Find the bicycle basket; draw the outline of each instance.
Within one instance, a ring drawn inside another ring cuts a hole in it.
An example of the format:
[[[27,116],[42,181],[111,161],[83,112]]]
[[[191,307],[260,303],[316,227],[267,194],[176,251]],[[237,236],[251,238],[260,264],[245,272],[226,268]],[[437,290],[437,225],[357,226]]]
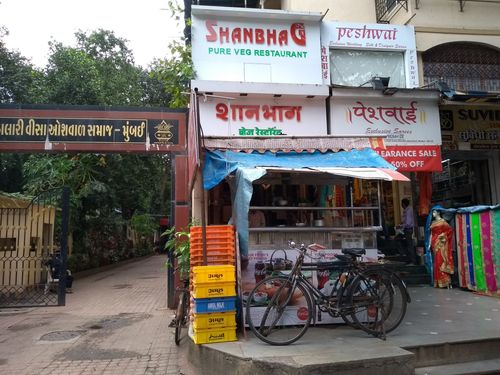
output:
[[[286,270],[290,270],[293,268],[293,264],[292,260],[288,259],[286,251],[282,249],[274,250],[270,258],[266,263],[265,261],[266,267],[266,271],[270,272]],[[282,251],[284,254],[284,258],[276,257],[275,258],[275,253],[278,251]]]

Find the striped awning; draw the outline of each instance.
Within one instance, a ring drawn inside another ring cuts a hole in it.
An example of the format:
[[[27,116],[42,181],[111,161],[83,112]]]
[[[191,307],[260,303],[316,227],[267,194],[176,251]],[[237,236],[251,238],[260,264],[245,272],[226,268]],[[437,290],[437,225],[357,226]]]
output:
[[[266,151],[277,152],[287,152],[294,151],[299,153],[320,151],[321,152],[346,150],[370,148],[380,148],[385,149],[384,137],[351,136],[353,137],[325,136],[316,136],[286,137],[278,136],[269,138],[261,137],[256,138],[242,137],[204,137],[202,143],[205,149],[210,150],[228,150],[238,152],[251,152],[256,151],[262,153]]]

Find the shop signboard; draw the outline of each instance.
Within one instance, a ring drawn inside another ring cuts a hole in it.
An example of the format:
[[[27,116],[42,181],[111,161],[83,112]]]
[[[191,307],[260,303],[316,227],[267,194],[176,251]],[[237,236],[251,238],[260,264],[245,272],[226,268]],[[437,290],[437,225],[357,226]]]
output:
[[[207,97],[207,99],[199,102],[200,112],[200,120],[204,136],[249,137],[263,136],[268,137],[278,136],[327,135],[326,104],[323,99],[294,99],[286,98],[282,99],[270,98],[240,98],[233,100],[227,100]]]
[[[443,148],[449,150],[479,150],[500,149],[500,109],[496,106],[483,105],[479,106],[463,105],[448,105],[444,106],[440,106],[440,111],[441,129],[443,141]]]
[[[377,152],[401,171],[441,171],[441,134],[439,124],[439,113],[437,104],[432,100],[414,97],[407,97],[401,98],[393,97],[389,99],[385,96],[380,98],[367,96],[349,97],[334,96],[331,100],[331,132],[335,135],[355,135],[384,136],[385,149],[374,147]]]
[[[330,64],[329,57],[330,49],[366,50],[375,51],[401,51],[404,55],[404,66],[407,88],[414,88],[419,86],[416,45],[414,27],[389,24],[375,24],[340,22],[323,22],[321,26],[321,66],[323,82],[326,84],[330,84]]]
[[[133,152],[147,152],[160,153],[185,150],[185,125],[186,115],[183,110],[174,110],[155,108],[139,109],[131,107],[62,106],[11,105],[0,106],[0,146],[2,150],[29,151],[46,151]]]
[[[320,14],[293,13],[271,10],[236,9],[212,7],[212,11],[208,11],[202,7],[192,6],[192,58],[198,80],[248,82],[321,84],[320,57]]]
[[[273,263],[271,259],[284,258],[283,251],[265,250],[255,250],[249,249],[248,256],[248,265],[241,271],[241,283],[243,300],[246,300],[251,291],[259,281],[272,273],[265,269],[269,263]],[[319,266],[317,271],[304,271],[303,273],[313,285],[317,287],[325,294],[330,295],[336,286],[336,279],[339,271],[322,270]],[[257,321],[257,317],[263,314],[265,309],[264,305],[267,298],[271,297],[275,287],[270,283],[265,285],[261,294],[263,300],[256,303],[252,306],[251,313],[253,321]],[[303,298],[296,298],[293,303],[296,307],[296,315],[288,314],[284,323],[291,325],[303,320],[307,317],[306,303]],[[341,254],[341,249],[327,249],[313,253],[315,259],[308,259],[307,263],[316,262],[331,262],[336,259],[335,254]],[[342,319],[338,318],[334,318],[327,314],[323,314],[321,322],[317,321],[317,324],[324,324],[343,323]],[[377,261],[377,249],[367,249],[367,253],[365,256],[365,261]],[[298,250],[286,250],[286,259],[291,260],[293,265],[298,255]],[[272,272],[273,275],[286,274],[290,270],[285,269]]]

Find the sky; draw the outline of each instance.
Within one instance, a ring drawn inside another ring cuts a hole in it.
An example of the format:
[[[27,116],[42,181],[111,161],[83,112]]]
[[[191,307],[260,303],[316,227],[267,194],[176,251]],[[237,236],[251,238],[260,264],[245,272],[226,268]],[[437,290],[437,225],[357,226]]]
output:
[[[133,52],[136,64],[146,68],[154,58],[165,58],[168,54],[167,46],[170,42],[181,37],[183,25],[177,27],[177,21],[171,18],[167,0],[9,0],[0,0],[0,26],[5,26],[10,34],[3,39],[8,49],[16,50],[38,67],[42,68],[46,66],[49,52],[48,42],[53,40],[68,46],[76,46],[75,32],[79,30],[86,31],[93,31],[100,28],[114,31],[116,36],[128,40],[127,45]]]

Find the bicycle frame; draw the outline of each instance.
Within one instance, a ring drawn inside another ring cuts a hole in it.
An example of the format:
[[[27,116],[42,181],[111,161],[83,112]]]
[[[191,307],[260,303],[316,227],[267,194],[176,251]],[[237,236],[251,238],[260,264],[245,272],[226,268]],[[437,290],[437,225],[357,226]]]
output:
[[[327,267],[323,263],[313,264],[307,264],[303,262],[308,248],[302,247],[298,250],[300,254],[295,263],[288,277],[292,291],[296,288],[298,283],[302,284],[306,290],[313,306],[313,319],[312,323],[316,325],[316,316],[321,322],[321,315],[317,313],[317,306],[321,312],[327,312],[333,317],[341,317],[343,299],[350,283],[359,272],[359,267],[354,259],[350,262],[339,261],[338,264],[328,263]],[[306,270],[316,270],[319,268],[325,268],[334,271],[339,271],[339,275],[335,285],[339,284],[338,288],[334,287],[330,295],[325,294],[308,280],[301,271]],[[333,307],[330,303],[334,302]]]

